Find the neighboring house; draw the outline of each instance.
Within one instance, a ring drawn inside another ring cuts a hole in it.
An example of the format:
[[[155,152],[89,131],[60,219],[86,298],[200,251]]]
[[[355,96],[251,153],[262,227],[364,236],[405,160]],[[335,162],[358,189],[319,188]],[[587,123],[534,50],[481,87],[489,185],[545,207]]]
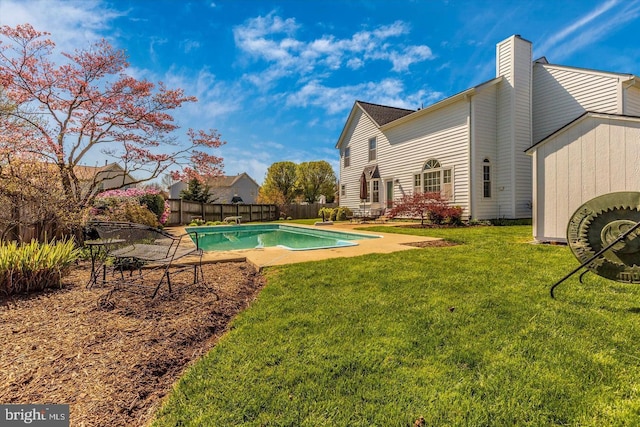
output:
[[[100,167],[86,166],[75,166],[74,171],[81,185],[87,186],[94,182],[97,183],[95,192],[98,193],[112,189],[127,189],[135,185],[136,180],[129,174],[117,163],[110,163]]]
[[[369,194],[366,206],[383,208],[403,195],[419,191],[439,191],[449,198],[451,204],[461,206],[467,219],[533,218],[535,225],[545,221],[538,216],[549,214],[552,202],[547,200],[551,187],[574,181],[567,173],[557,175],[558,184],[548,177],[534,188],[534,177],[544,176],[547,165],[541,158],[541,147],[552,151],[557,144],[551,143],[567,125],[573,123],[571,135],[582,132],[603,118],[587,115],[574,122],[588,111],[606,113],[610,121],[616,113],[615,127],[636,128],[634,119],[622,116],[640,115],[640,86],[637,77],[629,74],[609,73],[549,64],[545,57],[532,62],[532,44],[519,36],[512,36],[496,45],[496,77],[490,80],[417,111],[394,108],[356,101],[336,145],[340,152],[340,205],[356,208],[364,205],[360,199],[360,178],[364,171],[368,182]],[[555,221],[565,227],[572,212],[558,216]],[[640,180],[628,180],[625,188],[638,190]],[[581,204],[569,203],[567,210],[576,209]],[[549,237],[537,231],[536,238]],[[541,185],[546,186],[546,193],[540,193]],[[534,156],[535,176],[530,156]]]
[[[75,165],[74,172],[83,193],[87,191],[91,186],[95,184],[93,192],[98,193],[108,190],[115,189],[127,189],[135,186],[136,180],[117,163],[106,164],[103,166],[95,166]],[[48,162],[38,162],[37,164],[49,173],[56,174],[60,171],[57,164]]]
[[[215,198],[214,203],[234,203],[255,204],[258,195],[259,185],[246,173],[242,173],[234,176],[221,176],[208,180],[206,184],[210,187],[210,193]],[[184,182],[176,182],[169,187],[170,194],[170,198],[179,200],[181,191],[188,188],[188,183]],[[237,201],[239,197],[242,201]]]

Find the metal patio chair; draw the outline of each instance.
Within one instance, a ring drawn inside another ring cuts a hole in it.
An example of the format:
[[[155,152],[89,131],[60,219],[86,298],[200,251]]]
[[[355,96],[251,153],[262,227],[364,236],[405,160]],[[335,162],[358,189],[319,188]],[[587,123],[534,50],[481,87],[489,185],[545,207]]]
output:
[[[166,279],[168,291],[172,293],[171,282],[171,276],[189,269],[193,269],[193,284],[199,283],[199,279],[207,287],[202,268],[202,260],[203,252],[199,245],[197,232],[191,232],[179,235],[174,235],[160,229],[146,225],[127,222],[93,221],[88,224],[89,233],[98,238],[89,243],[98,244],[102,243],[106,256],[112,260],[112,268],[114,273],[119,273],[119,277],[115,283],[116,287],[134,285],[146,285],[152,272],[161,272],[160,279],[153,284],[153,292],[151,298],[155,297]],[[92,282],[95,284],[97,276],[93,262]],[[106,263],[103,263],[103,281],[106,276]],[[134,275],[135,270],[138,274]]]

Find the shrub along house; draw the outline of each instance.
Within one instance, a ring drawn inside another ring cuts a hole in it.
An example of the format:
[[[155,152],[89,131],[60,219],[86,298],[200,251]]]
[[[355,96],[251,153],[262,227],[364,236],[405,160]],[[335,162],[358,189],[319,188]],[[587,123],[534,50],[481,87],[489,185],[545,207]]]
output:
[[[366,207],[385,208],[402,195],[417,192],[440,191],[454,204],[463,208],[463,217],[469,219],[532,218],[537,224],[551,202],[540,196],[539,182],[534,196],[534,178],[530,153],[535,159],[540,153],[538,143],[588,111],[622,115],[638,115],[640,110],[640,86],[636,77],[628,74],[608,73],[549,64],[545,57],[532,61],[532,43],[516,35],[496,44],[496,77],[417,111],[402,109],[356,101],[336,145],[340,152],[340,204],[352,208],[363,207],[360,197],[360,178],[364,171],[369,192]],[[536,177],[543,175],[539,158],[536,164]],[[629,127],[630,120],[617,120],[617,125]],[[554,181],[548,178],[543,185],[554,186]],[[584,117],[590,122],[594,117]],[[562,179],[571,180],[568,175]]]

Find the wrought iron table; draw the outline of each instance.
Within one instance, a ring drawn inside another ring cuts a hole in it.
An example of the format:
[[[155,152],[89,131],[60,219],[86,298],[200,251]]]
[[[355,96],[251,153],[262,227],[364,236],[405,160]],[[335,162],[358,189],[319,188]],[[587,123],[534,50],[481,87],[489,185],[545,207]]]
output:
[[[86,240],[84,243],[89,249],[91,261],[91,275],[86,288],[90,288],[96,284],[98,271],[100,267],[103,267],[103,283],[106,281],[106,269],[103,261],[96,267],[96,262],[102,251],[105,256],[109,248],[113,245],[126,242],[124,239],[95,239],[93,240]]]

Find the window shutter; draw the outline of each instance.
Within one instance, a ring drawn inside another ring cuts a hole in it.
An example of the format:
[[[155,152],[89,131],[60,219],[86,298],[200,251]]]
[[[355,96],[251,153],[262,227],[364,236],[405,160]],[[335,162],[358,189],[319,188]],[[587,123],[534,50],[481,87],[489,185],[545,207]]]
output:
[[[441,193],[447,200],[452,201],[454,196],[453,189],[453,176],[451,167],[443,170],[442,171],[443,176],[442,181],[442,189]]]

